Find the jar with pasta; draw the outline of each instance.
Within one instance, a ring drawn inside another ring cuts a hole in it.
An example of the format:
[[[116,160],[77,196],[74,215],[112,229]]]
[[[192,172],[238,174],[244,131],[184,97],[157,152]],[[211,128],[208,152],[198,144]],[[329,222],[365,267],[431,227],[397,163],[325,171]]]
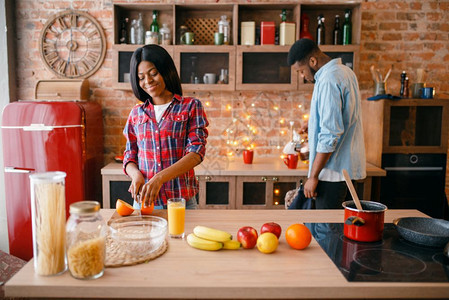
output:
[[[95,201],[80,201],[70,205],[70,216],[67,222],[66,230],[67,236],[67,254],[68,266],[70,273],[74,278],[81,279],[95,279],[101,277],[104,272],[104,266],[106,251],[106,246],[107,226],[100,214],[100,204]]]
[[[66,224],[66,218],[65,181],[66,173],[62,172],[47,172],[43,173],[30,174],[30,182],[32,222],[33,242],[33,251],[35,272],[39,275],[48,276],[61,274],[67,269],[66,256],[66,232],[65,228]]]

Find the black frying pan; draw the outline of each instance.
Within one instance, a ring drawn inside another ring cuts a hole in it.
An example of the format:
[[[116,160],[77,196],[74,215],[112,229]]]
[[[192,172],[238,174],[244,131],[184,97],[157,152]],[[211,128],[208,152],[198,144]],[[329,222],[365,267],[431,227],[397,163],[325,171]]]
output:
[[[406,217],[404,218],[399,218],[394,220],[393,223],[401,236],[408,241],[425,246],[440,247],[444,247],[449,241],[449,221],[434,218],[412,217]]]

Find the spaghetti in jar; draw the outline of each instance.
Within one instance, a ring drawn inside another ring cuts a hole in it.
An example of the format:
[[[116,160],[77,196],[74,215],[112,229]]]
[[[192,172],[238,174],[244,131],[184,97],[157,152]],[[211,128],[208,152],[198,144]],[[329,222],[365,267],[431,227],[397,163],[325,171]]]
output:
[[[48,276],[61,274],[67,269],[66,256],[66,233],[65,228],[66,224],[65,193],[65,181],[66,173],[62,172],[47,172],[43,173],[30,174],[30,182],[32,217],[33,246],[34,264],[35,272],[39,275]]]

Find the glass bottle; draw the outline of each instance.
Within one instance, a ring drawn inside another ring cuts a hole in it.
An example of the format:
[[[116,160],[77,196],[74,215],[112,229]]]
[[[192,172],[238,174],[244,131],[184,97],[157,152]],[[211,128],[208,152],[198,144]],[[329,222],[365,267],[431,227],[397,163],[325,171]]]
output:
[[[333,33],[333,43],[334,45],[338,45],[342,44],[342,33],[340,27],[340,19],[339,15],[336,15],[335,18],[335,23]]]
[[[29,176],[30,180],[31,204],[32,222],[33,244],[34,267],[35,271],[38,275],[48,276],[61,274],[67,269],[66,252],[66,215],[65,182],[66,172],[46,172],[44,173],[36,173]]]
[[[171,31],[168,27],[168,25],[164,23],[162,26],[161,30],[160,28],[161,44],[164,45],[171,45],[172,41],[171,40]]]
[[[136,29],[137,20],[133,19],[131,22],[130,31],[130,43],[133,44],[137,44],[137,40]]]
[[[351,12],[349,9],[345,11],[345,20],[343,26],[343,45],[348,45],[352,44],[352,29],[351,16]]]
[[[229,22],[226,15],[222,15],[221,18],[218,23],[218,31],[219,33],[223,33],[223,44],[227,45],[230,44],[230,33]]]
[[[325,19],[323,15],[319,15],[317,19],[318,20],[318,24],[316,34],[316,41],[317,45],[324,45],[325,43],[325,28],[324,23]]]
[[[301,15],[301,23],[300,38],[307,38],[313,40],[315,40],[314,39],[309,30],[310,19],[309,18],[307,14],[303,13]]]
[[[67,255],[69,271],[74,278],[83,279],[93,279],[101,277],[104,272],[104,266],[106,251],[106,246],[107,226],[100,214],[100,204],[96,201],[81,201],[70,204],[70,216],[67,222],[66,230],[67,238]]]
[[[404,69],[401,74],[401,82],[400,95],[401,97],[404,96],[405,82],[406,77],[407,79],[407,75]]]
[[[403,94],[403,98],[409,98],[409,79],[407,76],[404,81],[404,87]]]
[[[143,14],[139,13],[139,17],[136,23],[136,43],[140,45],[144,44],[144,36],[145,32],[144,32],[142,15]]]
[[[281,22],[286,22],[287,20],[287,14],[286,9],[282,9],[281,18]]]
[[[190,82],[191,84],[200,83],[195,81],[197,81],[196,66],[198,57],[196,56],[191,56],[191,71]]]
[[[158,13],[158,11],[154,10],[153,11],[153,20],[151,24],[150,31],[153,32],[159,32],[159,27],[157,19]]]
[[[130,19],[126,18],[121,22],[120,36],[119,40],[120,44],[127,44],[128,42],[128,28],[127,30],[129,20]]]

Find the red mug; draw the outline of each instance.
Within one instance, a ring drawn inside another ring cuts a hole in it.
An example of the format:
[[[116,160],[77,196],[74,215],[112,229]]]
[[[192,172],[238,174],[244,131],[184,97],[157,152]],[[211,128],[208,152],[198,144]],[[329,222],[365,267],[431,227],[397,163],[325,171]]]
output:
[[[297,168],[298,160],[298,154],[289,154],[284,158],[284,162],[288,167],[290,169],[295,169]]]
[[[254,151],[252,150],[244,150],[243,153],[243,159],[245,164],[252,164],[254,153]]]

